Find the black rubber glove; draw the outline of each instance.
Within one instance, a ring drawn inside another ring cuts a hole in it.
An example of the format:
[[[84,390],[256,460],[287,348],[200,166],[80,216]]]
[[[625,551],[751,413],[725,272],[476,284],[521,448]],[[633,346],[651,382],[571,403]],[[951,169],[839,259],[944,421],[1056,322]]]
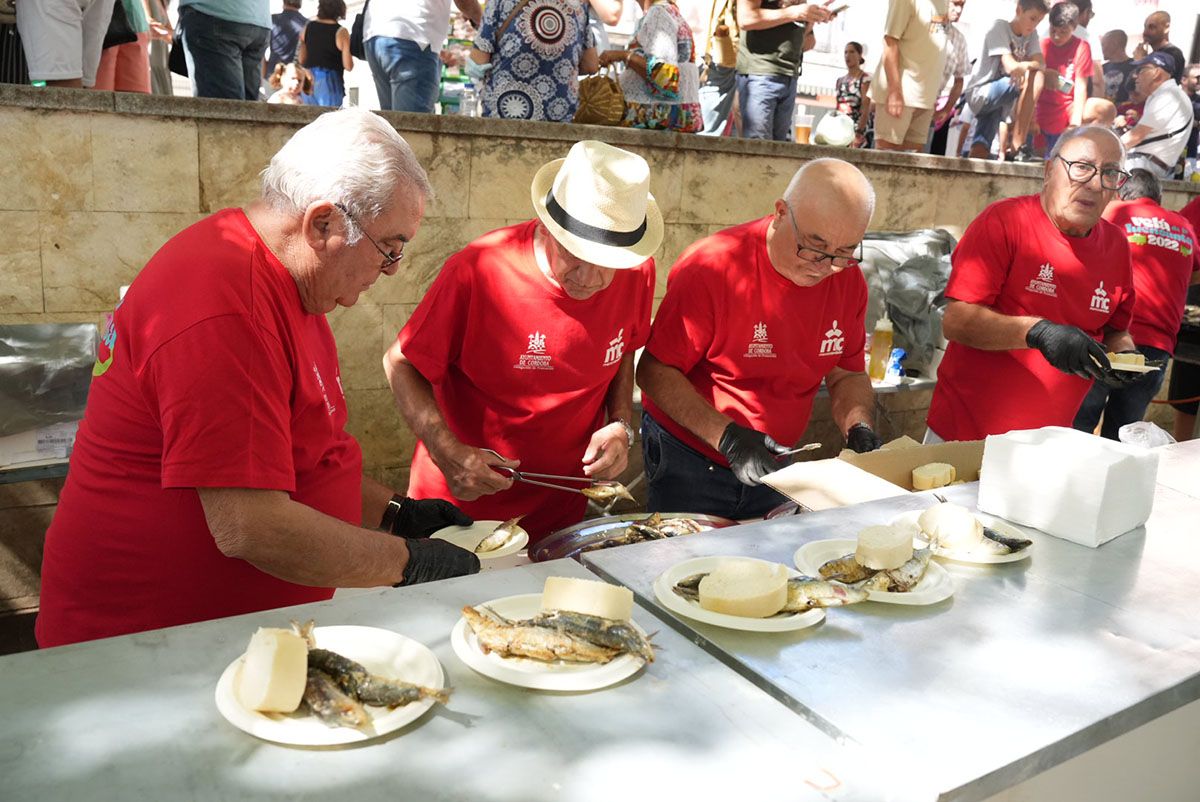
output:
[[[848,432],[846,437],[848,447],[857,453],[863,453],[878,450],[883,444],[882,440],[867,424],[859,422],[853,425]]]
[[[403,581],[395,587],[406,586],[476,573],[480,570],[480,562],[476,555],[445,540],[405,538],[410,554]]]
[[[389,531],[394,534],[409,538],[424,538],[441,529],[451,525],[468,526],[474,523],[472,519],[451,503],[442,499],[418,499],[404,498],[400,503],[399,509],[391,520]]]
[[[1054,323],[1044,319],[1037,322],[1026,335],[1027,345],[1040,351],[1051,365],[1063,372],[1086,378],[1103,380],[1104,374],[1112,371],[1105,348],[1078,327]]]
[[[718,449],[729,461],[731,469],[739,481],[747,485],[759,485],[763,476],[774,472],[783,467],[783,463],[776,460],[776,456],[789,450],[772,439],[769,435],[731,422],[723,432],[719,442]]]

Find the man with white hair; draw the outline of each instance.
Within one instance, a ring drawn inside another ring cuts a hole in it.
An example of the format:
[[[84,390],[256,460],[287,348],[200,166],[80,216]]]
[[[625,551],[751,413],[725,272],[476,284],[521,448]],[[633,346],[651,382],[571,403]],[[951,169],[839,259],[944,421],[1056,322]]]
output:
[[[477,557],[444,541],[421,539],[441,526],[471,521],[445,501],[410,501],[362,475],[362,451],[345,429],[347,415],[334,340],[324,315],[338,306],[352,306],[381,274],[390,276],[418,229],[432,186],[406,142],[382,119],[363,110],[326,113],[291,137],[263,172],[261,197],[243,209],[224,209],[176,235],[154,255],[132,283],[107,326],[61,500],[46,537],[37,638],[44,647],[328,599],[334,588],[410,584],[478,571]]]
[[[982,439],[985,435],[1052,425],[1069,427],[1093,380],[1122,385],[1105,353],[1132,351],[1135,345],[1128,332],[1135,296],[1128,245],[1122,229],[1100,217],[1126,179],[1123,144],[1111,130],[1097,126],[1081,126],[1064,132],[1045,162],[1042,193],[997,201],[986,208],[968,227],[953,254],[942,328],[950,343],[940,367],[927,421],[926,442]]]
[[[643,391],[643,451],[651,511],[703,512],[737,519],[761,516],[786,499],[760,480],[786,464],[778,459],[806,431],[814,398],[823,380],[829,391],[833,419],[855,452],[874,450],[882,443],[873,430],[874,395],[864,368],[866,284],[860,269],[861,244],[874,209],[874,190],[856,167],[837,159],[818,159],[802,166],[768,216],[717,233],[692,245],[676,261],[636,376]]]
[[[625,468],[634,437],[632,424],[633,354],[647,339],[655,282],[653,255],[662,241],[663,219],[649,190],[650,168],[641,156],[593,140],[574,144],[566,157],[546,164],[536,174],[530,191],[536,219],[485,234],[449,259],[384,358],[385,369],[402,415],[418,437],[408,491],[413,498],[452,497],[474,518],[505,519],[518,517],[533,541],[581,520],[587,503],[583,494],[512,482],[511,471],[519,465],[530,472],[604,480],[617,478]]]

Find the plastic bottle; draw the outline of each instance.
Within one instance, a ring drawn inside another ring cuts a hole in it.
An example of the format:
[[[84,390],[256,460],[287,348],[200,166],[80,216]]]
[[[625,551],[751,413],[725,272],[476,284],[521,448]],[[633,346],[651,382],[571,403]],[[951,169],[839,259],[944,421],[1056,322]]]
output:
[[[459,113],[463,116],[478,116],[477,107],[477,99],[474,86],[472,82],[465,82],[459,102]]]
[[[869,376],[872,380],[880,381],[884,379],[892,349],[893,339],[893,324],[885,314],[877,322],[871,337]]]

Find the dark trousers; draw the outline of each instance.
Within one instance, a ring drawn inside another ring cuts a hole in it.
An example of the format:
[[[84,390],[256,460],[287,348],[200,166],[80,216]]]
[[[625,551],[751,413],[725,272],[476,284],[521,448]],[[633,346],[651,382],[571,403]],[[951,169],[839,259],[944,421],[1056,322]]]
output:
[[[715,463],[666,431],[651,415],[643,413],[641,429],[644,466],[648,489],[648,512],[683,512],[715,515],[737,520],[760,517],[787,500],[782,494],[766,485],[750,486],[742,484],[728,468]]]
[[[270,32],[268,28],[221,19],[185,6],[180,12],[180,26],[188,70],[196,97],[257,100],[261,78],[261,64],[268,42]]]
[[[1119,428],[1127,424],[1143,420],[1147,407],[1161,387],[1166,373],[1164,365],[1163,369],[1143,374],[1139,380],[1119,389],[1111,389],[1096,381],[1081,404],[1073,425],[1076,429],[1091,433],[1103,415],[1101,436],[1117,441]],[[1147,360],[1166,360],[1171,356],[1168,352],[1149,346],[1139,346],[1138,351],[1145,355]]]

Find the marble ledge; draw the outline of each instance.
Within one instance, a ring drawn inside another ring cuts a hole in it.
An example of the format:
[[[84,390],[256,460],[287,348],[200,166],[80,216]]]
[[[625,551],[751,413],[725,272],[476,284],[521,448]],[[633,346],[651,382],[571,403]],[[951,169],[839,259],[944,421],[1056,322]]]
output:
[[[613,144],[639,148],[805,159],[836,156],[864,166],[922,170],[936,169],[945,172],[1036,179],[1041,174],[1042,164],[1001,163],[918,154],[852,150],[822,146],[645,131],[620,128],[392,112],[378,112],[401,132],[408,131],[436,134],[558,141],[571,143],[590,136]],[[264,103],[30,87],[0,84],[0,106],[116,113],[132,115],[303,125],[329,109],[269,105]],[[1200,195],[1200,184],[1171,181],[1164,184],[1164,190],[1185,196]]]

